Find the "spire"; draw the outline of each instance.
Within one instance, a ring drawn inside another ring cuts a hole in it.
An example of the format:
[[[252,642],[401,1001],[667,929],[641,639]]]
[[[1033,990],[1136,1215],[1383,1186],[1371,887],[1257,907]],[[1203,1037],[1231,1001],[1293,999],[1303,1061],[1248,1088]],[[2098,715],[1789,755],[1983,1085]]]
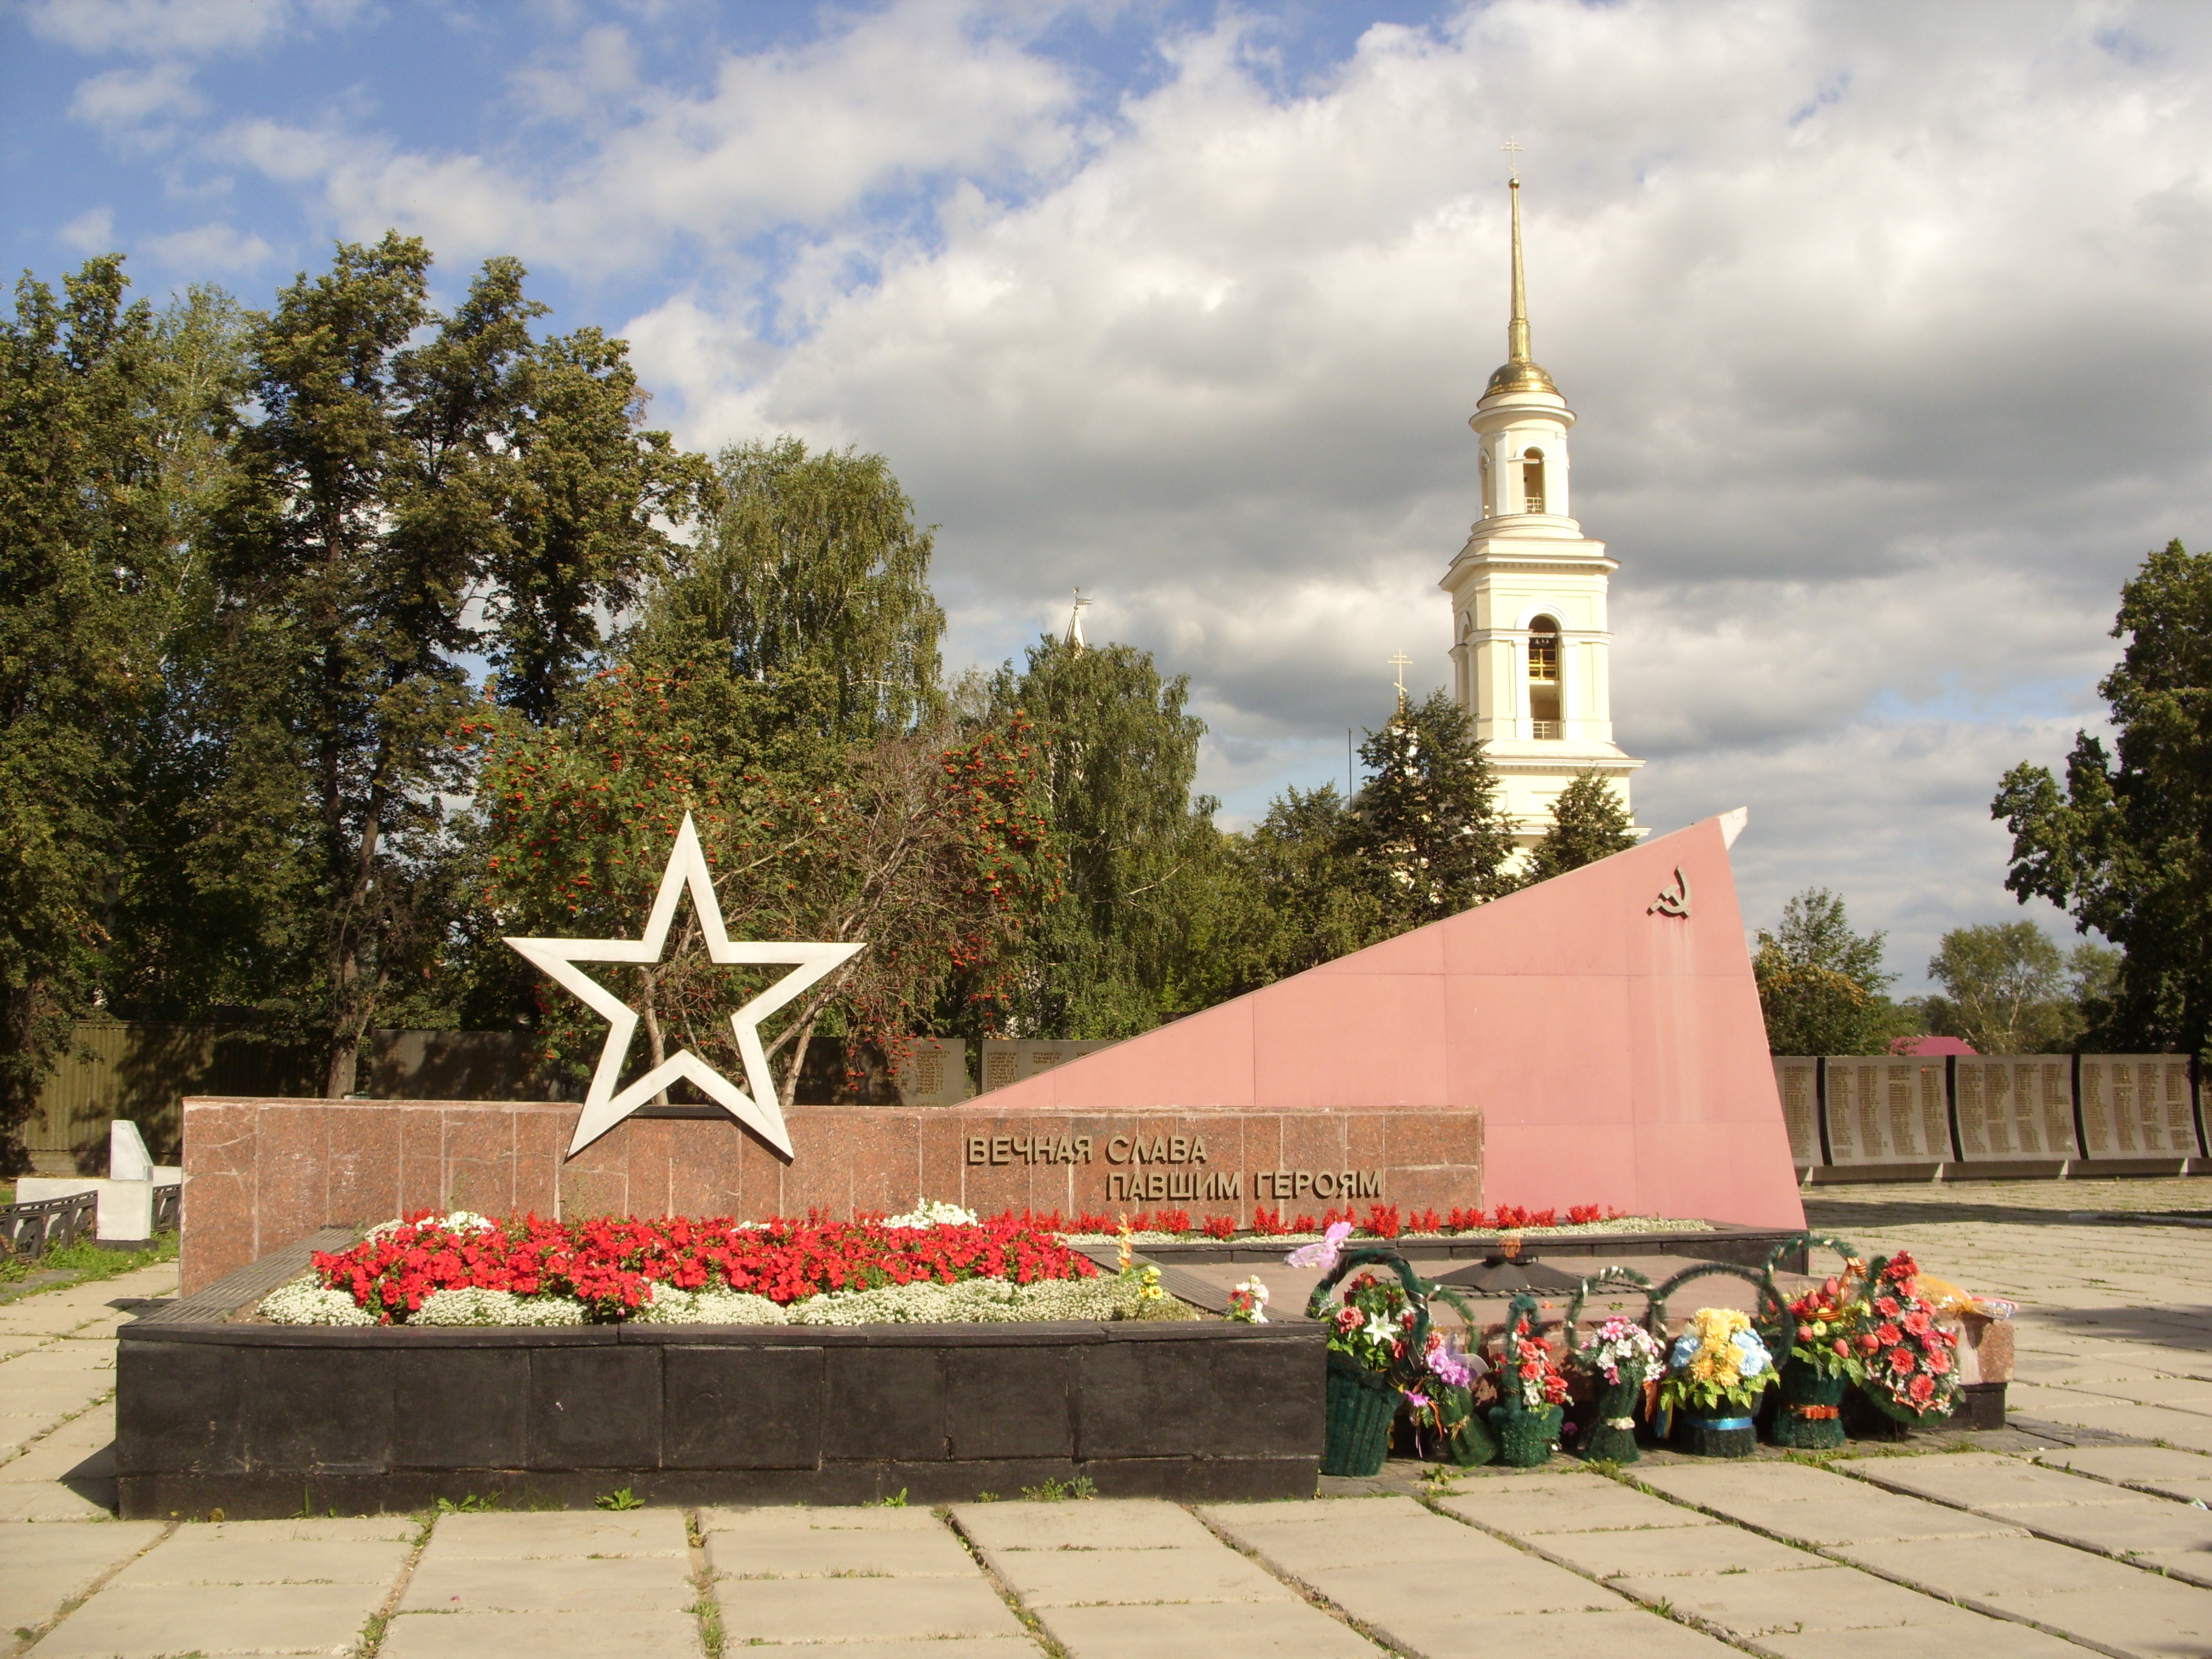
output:
[[[1519,191],[1521,186],[1516,169],[1510,179],[1511,237],[1511,313],[1508,328],[1509,360],[1491,376],[1485,395],[1532,391],[1555,393],[1557,389],[1548,375],[1530,356],[1529,326],[1527,315]],[[1516,153],[1522,147],[1510,139],[1505,149]]]
[[[1065,635],[1065,642],[1078,655],[1083,654],[1087,648],[1081,622],[1081,611],[1091,605],[1091,601],[1085,597],[1078,587],[1074,592],[1073,602],[1069,623]]]

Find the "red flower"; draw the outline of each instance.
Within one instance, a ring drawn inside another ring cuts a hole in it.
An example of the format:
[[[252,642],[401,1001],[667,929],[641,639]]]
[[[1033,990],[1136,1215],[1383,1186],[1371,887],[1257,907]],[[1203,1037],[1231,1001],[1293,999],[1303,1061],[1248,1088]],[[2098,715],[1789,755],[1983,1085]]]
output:
[[[1900,1346],[1892,1349],[1889,1355],[1889,1364],[1893,1370],[1900,1375],[1911,1372],[1914,1370],[1917,1363],[1913,1354],[1909,1348]]]
[[[1907,1386],[1906,1394],[1916,1406],[1925,1407],[1932,1400],[1936,1391],[1936,1383],[1932,1377],[1923,1374],[1914,1377]]]
[[[1893,1347],[1903,1340],[1903,1334],[1896,1324],[1886,1323],[1878,1327],[1873,1334],[1877,1347]]]

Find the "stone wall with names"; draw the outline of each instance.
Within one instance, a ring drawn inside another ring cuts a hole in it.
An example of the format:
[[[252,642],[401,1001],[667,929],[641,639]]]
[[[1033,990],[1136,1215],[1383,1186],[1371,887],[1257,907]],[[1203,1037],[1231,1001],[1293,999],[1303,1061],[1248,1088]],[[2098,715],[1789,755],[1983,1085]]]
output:
[[[2202,1154],[2188,1056],[2172,1054],[2084,1055],[2080,1059],[2078,1083],[2081,1126],[2087,1144],[2081,1149],[2086,1159],[2191,1157]]]
[[[1960,1152],[1965,1161],[2063,1160],[2078,1157],[2074,1115],[2072,1057],[2064,1055],[1958,1057],[1954,1065]]]
[[[981,1043],[981,1092],[986,1092],[1024,1080],[1086,1054],[1115,1045],[1109,1040],[1067,1041],[986,1039]]]
[[[1776,1079],[1794,1162],[1801,1170],[1826,1163],[1820,1139],[1819,1091],[1821,1061],[1818,1057],[1777,1056],[1773,1060]]]
[[[1852,1056],[1829,1058],[1824,1064],[1829,1161],[1838,1165],[1946,1162],[1951,1158],[1946,1066],[1942,1059]]]

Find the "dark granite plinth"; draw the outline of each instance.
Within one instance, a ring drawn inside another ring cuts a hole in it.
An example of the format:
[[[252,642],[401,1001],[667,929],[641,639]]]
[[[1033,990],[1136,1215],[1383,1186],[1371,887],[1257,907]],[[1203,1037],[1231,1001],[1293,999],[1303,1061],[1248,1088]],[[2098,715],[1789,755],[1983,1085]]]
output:
[[[903,1490],[915,1504],[1018,1494],[1023,1486],[1088,1475],[1102,1494],[1214,1500],[1312,1497],[1323,1435],[1324,1331],[1319,1325],[1143,1322],[792,1328],[627,1326],[541,1328],[289,1328],[220,1321],[141,1321],[119,1333],[116,1458],[123,1516],[153,1519],[222,1510],[232,1518],[414,1509],[440,1498],[579,1506],[623,1486],[651,1503],[865,1503]]]

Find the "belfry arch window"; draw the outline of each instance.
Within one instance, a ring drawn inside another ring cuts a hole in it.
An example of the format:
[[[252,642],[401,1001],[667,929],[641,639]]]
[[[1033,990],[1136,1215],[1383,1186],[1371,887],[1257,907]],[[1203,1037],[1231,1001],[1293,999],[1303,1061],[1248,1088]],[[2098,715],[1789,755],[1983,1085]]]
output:
[[[1524,509],[1528,514],[1542,514],[1547,511],[1546,496],[1545,456],[1540,448],[1531,448],[1525,452],[1522,459]]]
[[[1531,738],[1556,741],[1563,737],[1561,692],[1561,640],[1559,623],[1551,616],[1539,616],[1530,622],[1528,653],[1528,706],[1532,723]]]

